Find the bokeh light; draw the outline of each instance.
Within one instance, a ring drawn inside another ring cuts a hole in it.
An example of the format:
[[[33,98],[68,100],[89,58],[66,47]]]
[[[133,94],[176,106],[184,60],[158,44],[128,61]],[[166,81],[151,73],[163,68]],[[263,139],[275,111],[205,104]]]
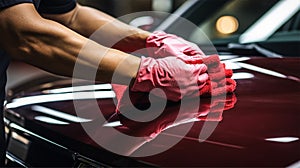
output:
[[[223,16],[219,18],[216,23],[216,27],[217,31],[223,34],[230,34],[236,32],[238,29],[239,25],[238,21],[235,17],[231,16]]]

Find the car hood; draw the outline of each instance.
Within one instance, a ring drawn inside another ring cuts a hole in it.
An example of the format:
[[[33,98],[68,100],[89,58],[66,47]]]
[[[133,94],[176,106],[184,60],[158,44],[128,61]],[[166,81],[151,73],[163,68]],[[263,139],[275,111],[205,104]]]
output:
[[[98,161],[104,162],[103,151],[107,157],[126,155],[130,157],[123,157],[148,164],[162,166],[288,166],[300,161],[300,129],[299,125],[300,113],[300,58],[273,58],[224,56],[220,58],[227,66],[234,69],[234,77],[238,83],[235,93],[224,98],[220,102],[217,98],[214,102],[211,98],[200,99],[200,108],[195,110],[202,114],[195,119],[190,112],[196,102],[188,101],[187,108],[181,109],[182,104],[168,102],[162,116],[153,118],[153,121],[134,123],[116,114],[116,102],[115,95],[110,84],[92,84],[86,81],[76,80],[73,85],[84,86],[92,86],[87,88],[77,87],[78,90],[71,88],[73,80],[51,76],[44,76],[13,88],[7,93],[9,94],[6,106],[6,117],[9,121],[17,124],[39,135],[71,150]],[[213,110],[222,101],[222,110]],[[184,118],[177,123],[173,124],[178,118],[178,113]],[[209,118],[207,114],[214,111],[218,113]],[[71,92],[81,92],[81,98]],[[145,107],[143,99],[136,99],[141,101],[141,107]],[[136,138],[127,138],[122,135],[129,135]],[[97,90],[95,94],[89,90]],[[185,120],[187,115],[191,120]],[[78,109],[81,113],[77,113]]]

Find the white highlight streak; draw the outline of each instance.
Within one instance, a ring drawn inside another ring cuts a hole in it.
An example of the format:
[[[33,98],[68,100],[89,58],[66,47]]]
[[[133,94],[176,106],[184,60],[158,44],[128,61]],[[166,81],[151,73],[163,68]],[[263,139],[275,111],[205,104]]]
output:
[[[250,57],[238,57],[240,58],[229,59],[229,60],[222,61],[220,62],[225,63],[232,62],[230,63],[234,62],[238,62],[243,61],[250,60]]]
[[[99,84],[95,85],[89,85],[79,86],[69,87],[54,89],[48,90],[44,90],[43,93],[64,93],[71,92],[88,91],[93,91],[107,89],[112,89],[112,88],[111,84]]]
[[[237,55],[221,55],[219,56],[220,60],[224,60],[231,59],[238,57]]]
[[[300,160],[296,162],[291,165],[290,165],[286,168],[299,168],[300,166]]]
[[[91,119],[87,119],[79,117],[64,113],[64,112],[59,111],[45,107],[37,105],[35,105],[31,107],[31,109],[37,112],[43,113],[49,115],[59,118],[67,120],[71,122],[81,123],[82,122],[87,122],[92,121]]]
[[[245,79],[254,78],[254,75],[250,73],[242,72],[240,73],[233,73],[232,79]]]
[[[6,107],[7,108],[15,108],[27,105],[42,103],[55,102],[71,100],[79,100],[96,99],[114,98],[116,94],[112,91],[98,91],[96,92],[81,92],[71,93],[57,94],[41,95],[25,97],[13,99],[13,101],[12,102],[7,104]]]
[[[35,116],[34,119],[38,121],[44,122],[50,124],[64,125],[68,125],[69,123],[57,120],[49,117],[43,116]]]
[[[225,65],[226,65],[226,69],[232,69],[233,70],[240,69],[243,67],[238,66],[236,63],[232,62],[226,62]]]
[[[280,137],[276,138],[268,138],[264,140],[268,141],[277,142],[286,143],[293,142],[299,140],[299,138],[297,137]]]
[[[266,69],[256,66],[244,63],[235,63],[242,67],[246,69],[252,70],[258,72],[273,76],[281,78],[287,78],[287,76],[277,72],[270,70]]]
[[[119,122],[121,121],[116,121],[114,122],[105,123],[103,126],[104,127],[114,127],[121,126],[123,125]]]

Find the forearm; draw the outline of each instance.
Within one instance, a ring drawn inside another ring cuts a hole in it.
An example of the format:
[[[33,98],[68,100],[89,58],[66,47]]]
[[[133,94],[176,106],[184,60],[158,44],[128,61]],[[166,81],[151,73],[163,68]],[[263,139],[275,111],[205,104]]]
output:
[[[57,21],[61,23],[79,33],[86,37],[90,37],[93,33],[93,40],[108,47],[111,47],[123,51],[129,52],[144,48],[145,46],[146,39],[150,34],[149,32],[130,26],[114,18],[95,9],[78,5],[74,10],[68,13],[61,15],[44,15],[44,17]]]
[[[22,4],[26,6],[23,12],[27,13],[26,17],[20,13],[14,16],[10,15],[9,19],[4,16],[3,12],[19,13],[13,10],[17,7],[12,7],[5,11],[1,11],[0,16],[2,20],[0,24],[0,28],[1,38],[5,39],[1,41],[1,48],[3,48],[11,55],[15,58],[36,66],[53,73],[65,76],[73,76],[73,72],[75,63],[81,67],[84,72],[97,72],[95,80],[105,82],[111,82],[112,76],[114,75],[118,76],[118,80],[114,82],[123,84],[122,83],[135,77],[139,64],[139,58],[130,55],[122,52],[104,47],[82,36],[60,24],[52,21],[39,18],[34,13],[30,13],[32,6],[28,7],[29,4]],[[90,79],[89,74],[83,73],[77,73],[77,77],[85,79]],[[15,27],[12,30],[11,27]]]

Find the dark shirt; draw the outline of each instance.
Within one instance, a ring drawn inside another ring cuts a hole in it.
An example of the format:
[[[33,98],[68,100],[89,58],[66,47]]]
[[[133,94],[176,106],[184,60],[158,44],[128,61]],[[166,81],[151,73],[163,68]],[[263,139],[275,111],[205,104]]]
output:
[[[9,63],[9,56],[6,55],[5,52],[0,50],[0,113],[2,112],[4,99],[5,99],[5,86],[7,78],[6,75],[6,70]],[[0,119],[2,119],[1,117]]]
[[[52,14],[58,14],[65,13],[73,9],[76,5],[76,0],[0,0],[0,9],[6,8],[8,7],[22,3],[34,3],[34,4],[37,9],[39,13]]]

